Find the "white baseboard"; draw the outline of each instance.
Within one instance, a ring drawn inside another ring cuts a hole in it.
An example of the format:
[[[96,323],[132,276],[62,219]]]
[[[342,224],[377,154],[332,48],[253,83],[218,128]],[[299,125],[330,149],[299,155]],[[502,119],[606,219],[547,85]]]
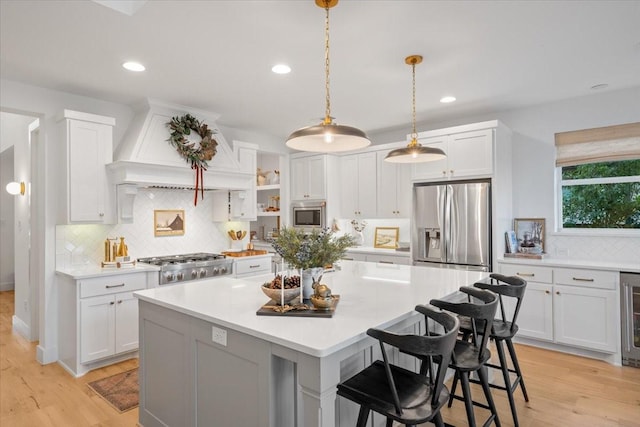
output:
[[[44,365],[45,364],[56,362],[58,358],[57,355],[57,348],[46,348],[39,345],[36,348],[36,358],[39,363]]]
[[[14,314],[12,317],[12,325],[13,331],[17,333],[29,341],[31,341],[31,334],[30,327],[23,321]]]
[[[0,283],[0,291],[7,291],[14,290],[15,288],[15,284],[12,282],[7,282],[3,283]]]

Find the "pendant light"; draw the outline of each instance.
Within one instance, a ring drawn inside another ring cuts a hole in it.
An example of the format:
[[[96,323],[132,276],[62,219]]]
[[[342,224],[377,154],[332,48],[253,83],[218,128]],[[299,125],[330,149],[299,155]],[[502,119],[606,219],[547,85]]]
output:
[[[366,147],[370,144],[370,141],[365,133],[359,129],[349,126],[335,124],[330,114],[329,59],[329,9],[337,5],[338,0],[315,0],[316,5],[326,10],[325,29],[325,79],[326,107],[325,116],[323,120],[320,124],[299,129],[293,132],[288,138],[285,145],[295,150],[314,152],[336,152],[354,150]]]
[[[446,154],[441,149],[430,147],[425,147],[418,143],[417,138],[416,126],[415,77],[415,66],[421,63],[423,58],[419,55],[412,55],[405,58],[405,63],[412,66],[413,82],[412,117],[413,127],[411,137],[411,141],[406,147],[390,151],[387,155],[384,160],[393,163],[412,163],[425,162],[439,160],[446,158]]]

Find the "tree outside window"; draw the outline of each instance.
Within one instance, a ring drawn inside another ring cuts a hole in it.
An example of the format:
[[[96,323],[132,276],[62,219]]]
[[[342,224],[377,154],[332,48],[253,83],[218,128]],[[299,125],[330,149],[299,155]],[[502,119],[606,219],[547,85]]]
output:
[[[612,162],[591,163],[562,167],[562,179],[561,183],[562,195],[562,227],[574,229],[578,228],[593,229],[640,229],[640,159]]]

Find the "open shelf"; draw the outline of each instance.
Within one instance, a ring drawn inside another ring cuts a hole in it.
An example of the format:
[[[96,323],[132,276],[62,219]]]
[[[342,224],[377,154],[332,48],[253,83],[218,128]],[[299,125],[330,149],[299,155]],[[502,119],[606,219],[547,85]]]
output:
[[[269,190],[279,190],[280,188],[280,184],[271,184],[273,185],[268,185],[256,186],[256,190],[258,191]]]
[[[257,216],[269,217],[269,216],[273,217],[278,216],[280,216],[280,211],[272,212],[274,211],[266,211],[260,212],[261,211],[257,212]]]

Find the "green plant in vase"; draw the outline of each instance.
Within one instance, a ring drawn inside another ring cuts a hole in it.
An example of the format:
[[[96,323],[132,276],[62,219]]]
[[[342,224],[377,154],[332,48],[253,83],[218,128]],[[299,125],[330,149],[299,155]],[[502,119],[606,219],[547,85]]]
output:
[[[274,250],[292,267],[301,270],[301,276],[303,288],[303,298],[308,299],[313,292],[313,284],[320,282],[325,267],[328,267],[343,257],[347,249],[355,244],[354,238],[350,235],[336,236],[328,229],[319,230],[314,229],[310,234],[299,229],[284,227],[273,242]]]

